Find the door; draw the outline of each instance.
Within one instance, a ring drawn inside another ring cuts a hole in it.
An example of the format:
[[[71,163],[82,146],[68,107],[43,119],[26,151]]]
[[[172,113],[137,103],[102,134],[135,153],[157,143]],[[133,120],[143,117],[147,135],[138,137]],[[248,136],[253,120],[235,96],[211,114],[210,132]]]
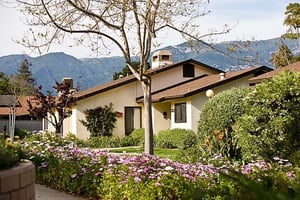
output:
[[[128,135],[135,129],[141,128],[141,108],[139,107],[125,107],[125,134]]]

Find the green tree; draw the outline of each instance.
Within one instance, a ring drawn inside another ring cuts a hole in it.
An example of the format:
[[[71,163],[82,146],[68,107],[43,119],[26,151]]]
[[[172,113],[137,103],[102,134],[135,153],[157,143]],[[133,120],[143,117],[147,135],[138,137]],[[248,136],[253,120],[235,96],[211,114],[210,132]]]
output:
[[[119,79],[121,77],[125,77],[132,74],[132,73],[128,66],[125,66],[121,71],[117,72],[116,71],[113,75],[113,80]],[[138,69],[140,64],[140,62],[132,62],[133,67],[136,69]],[[145,70],[148,70],[150,68],[150,64],[148,63]]]
[[[205,103],[202,109],[200,116],[198,127],[198,134],[203,148],[208,156],[215,154],[222,154],[224,157],[235,158],[239,157],[239,150],[237,146],[236,142],[232,135],[233,128],[232,127],[236,121],[244,112],[243,100],[249,92],[251,90],[248,88],[233,88],[235,89],[228,90],[218,94]]]
[[[8,95],[10,94],[10,90],[9,77],[8,77],[4,74],[6,73],[0,72],[0,95]]]
[[[300,38],[299,27],[300,29],[300,4],[298,3],[290,3],[286,8],[285,14],[286,16],[284,21],[284,25],[288,26],[289,28],[286,34],[283,35],[284,39],[285,38],[295,39]]]
[[[272,54],[272,56],[271,60],[273,64],[276,68],[278,68],[286,66],[292,62],[294,56],[290,49],[289,49],[287,45],[283,44],[281,46],[280,44],[278,51],[276,53]]]
[[[63,122],[66,118],[71,116],[72,112],[72,105],[76,102],[76,98],[74,98],[74,91],[69,83],[60,83],[56,82],[54,88],[56,91],[56,96],[52,95],[52,92],[48,91],[46,96],[42,91],[42,85],[35,89],[34,97],[27,101],[29,106],[29,112],[31,116],[42,119],[44,118],[54,126],[56,134],[61,134]]]
[[[50,45],[56,42],[60,43],[66,38],[73,37],[76,44],[88,43],[92,50],[98,51],[105,48],[106,50],[110,47],[117,47],[123,54],[126,64],[137,79],[141,85],[144,98],[145,153],[153,154],[153,127],[152,116],[151,85],[151,78],[145,71],[153,47],[158,43],[157,38],[161,35],[162,31],[168,31],[169,34],[175,33],[184,35],[188,38],[196,39],[202,42],[203,37],[198,32],[199,22],[199,18],[208,13],[203,6],[208,2],[203,0],[185,0],[181,1],[173,0],[147,0],[117,1],[105,0],[101,1],[85,0],[87,1],[63,0],[48,1],[40,0],[33,0],[25,1],[19,0],[20,5],[28,18],[28,22],[32,25],[30,33],[21,41],[25,46],[32,47],[41,51],[42,46],[48,50]],[[227,33],[230,27],[226,26],[224,30],[211,32],[203,35],[208,36]],[[138,56],[140,64],[137,69],[133,65],[132,58]],[[43,29],[38,29],[40,25]],[[44,30],[42,33],[38,30]]]
[[[33,65],[26,59],[21,63],[21,64],[20,68],[18,70],[17,77],[28,82],[30,84],[34,86],[36,81],[34,77],[33,76],[32,72],[30,71],[29,67]]]
[[[31,65],[27,59],[25,59],[21,64],[16,75],[12,75],[10,78],[9,82],[11,86],[10,89],[12,94],[16,95],[17,96],[30,96],[34,94],[35,86],[35,80],[29,68]]]
[[[86,116],[86,120],[81,120],[81,123],[85,126],[86,126],[88,131],[90,132],[92,137],[103,136],[112,136],[112,132],[114,127],[115,129],[115,124],[117,120],[116,117],[117,117],[117,113],[113,111],[113,107],[112,109],[113,104],[112,103],[108,106],[102,107],[98,107],[94,109],[88,109],[83,112]]]
[[[234,134],[238,140],[238,144],[241,148],[243,159],[247,161],[254,159],[261,158],[270,159],[274,156],[278,156],[282,158],[287,158],[294,152],[300,149],[300,73],[282,72],[281,74],[271,79],[265,81],[255,87],[253,91],[249,93],[245,99],[245,113],[236,123]]]
[[[284,25],[288,26],[289,27],[286,33],[281,36],[282,38],[287,39],[298,39],[299,43],[298,42],[298,47],[300,50],[300,35],[299,31],[300,25],[300,4],[298,3],[290,3],[286,8],[285,14],[286,16],[284,20]],[[300,54],[296,55],[294,55],[288,47],[287,45],[283,44],[281,45],[280,45],[278,50],[276,53],[272,54],[271,60],[274,66],[277,68],[283,67],[296,62],[300,60]]]

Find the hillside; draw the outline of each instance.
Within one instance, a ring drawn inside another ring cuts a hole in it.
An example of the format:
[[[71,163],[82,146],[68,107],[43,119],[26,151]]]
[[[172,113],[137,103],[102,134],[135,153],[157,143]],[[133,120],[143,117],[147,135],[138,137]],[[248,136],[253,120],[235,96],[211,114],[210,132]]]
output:
[[[110,81],[114,72],[119,71],[125,66],[124,59],[120,57],[92,58],[77,58],[60,52],[58,53],[51,53],[37,57],[31,57],[27,55],[12,55],[0,57],[0,71],[1,71],[8,75],[16,73],[22,61],[26,58],[32,65],[30,69],[37,81],[37,85],[42,85],[44,91],[48,90],[52,90],[55,80],[60,81],[65,77],[70,77],[74,79],[74,85],[79,87],[82,90]],[[220,50],[227,53],[229,48],[234,50],[227,56],[208,47],[202,44],[191,47],[191,44],[185,43],[175,46],[171,46],[164,48],[172,51],[174,59],[174,62],[185,60],[191,58],[215,67],[226,71],[230,71],[249,67],[255,65],[265,65],[271,67],[273,67],[269,61],[271,54],[277,51],[279,46],[282,42],[282,40],[278,38],[274,39],[239,43],[241,42],[236,41],[213,44],[213,48]],[[285,42],[294,53],[297,49],[297,41],[286,40]],[[246,58],[250,61],[243,61],[241,60]],[[237,46],[242,46],[242,48],[234,48]]]

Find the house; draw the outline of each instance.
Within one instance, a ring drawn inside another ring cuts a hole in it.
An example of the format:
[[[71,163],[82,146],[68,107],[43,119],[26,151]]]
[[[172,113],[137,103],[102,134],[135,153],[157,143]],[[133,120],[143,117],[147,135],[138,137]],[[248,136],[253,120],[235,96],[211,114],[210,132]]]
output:
[[[176,63],[172,63],[172,55],[170,51],[163,50],[154,53],[152,59],[152,68],[146,72],[152,79],[152,108],[154,133],[156,134],[161,130],[172,128],[181,128],[197,130],[197,125],[202,106],[208,99],[205,94],[207,90],[212,89],[215,94],[234,87],[239,87],[248,86],[248,80],[253,77],[260,75],[271,70],[270,68],[263,66],[250,68],[233,72],[225,72],[200,62],[191,59]],[[86,128],[80,121],[85,119],[84,111],[85,110],[107,105],[113,102],[113,109],[119,113],[113,135],[118,136],[128,135],[135,129],[144,127],[144,113],[142,88],[137,80],[133,75],[127,76],[92,88],[79,92],[75,95],[78,100],[72,110],[72,114],[70,118],[65,119],[63,129],[64,134],[71,133],[75,134],[78,138],[85,139],[89,137],[89,133]]]
[[[8,131],[10,124],[10,117],[14,115],[15,113],[15,127],[18,129],[23,129],[32,131],[36,130],[40,130],[43,128],[42,125],[42,120],[37,120],[30,117],[28,110],[28,105],[27,100],[31,97],[25,96],[20,96],[16,97],[13,95],[0,95],[0,132],[8,133]]]
[[[249,85],[254,85],[261,82],[262,81],[266,79],[268,79],[272,78],[277,75],[283,71],[300,72],[300,61],[297,62],[292,64],[287,65],[287,66],[276,69],[267,73],[265,73],[259,76],[249,79]]]

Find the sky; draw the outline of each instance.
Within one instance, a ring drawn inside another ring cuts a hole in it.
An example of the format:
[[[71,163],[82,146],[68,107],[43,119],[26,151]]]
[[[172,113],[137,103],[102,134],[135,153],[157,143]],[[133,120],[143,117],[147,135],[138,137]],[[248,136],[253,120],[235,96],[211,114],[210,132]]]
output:
[[[285,17],[284,13],[288,4],[297,2],[298,1],[276,0],[209,0],[210,3],[206,7],[211,11],[210,14],[200,18],[201,27],[200,31],[206,32],[211,29],[220,28],[225,24],[227,24],[234,27],[231,32],[225,35],[214,37],[212,42],[219,42],[237,40],[261,40],[279,37],[284,33],[285,33],[288,27],[284,26],[283,23]],[[22,39],[23,35],[30,27],[24,24],[24,17],[16,8],[7,8],[0,4],[0,25],[1,29],[0,34],[0,56],[3,56],[13,54],[27,54],[31,56],[37,56],[37,54],[17,43],[14,41]],[[92,52],[86,47],[70,47],[66,44],[52,46],[49,52],[64,52],[77,58],[100,57],[102,56]],[[160,48],[171,45],[176,45],[184,42],[179,35],[170,37],[169,37],[167,32],[162,39],[163,43]],[[121,55],[119,51],[113,49],[111,56]]]

